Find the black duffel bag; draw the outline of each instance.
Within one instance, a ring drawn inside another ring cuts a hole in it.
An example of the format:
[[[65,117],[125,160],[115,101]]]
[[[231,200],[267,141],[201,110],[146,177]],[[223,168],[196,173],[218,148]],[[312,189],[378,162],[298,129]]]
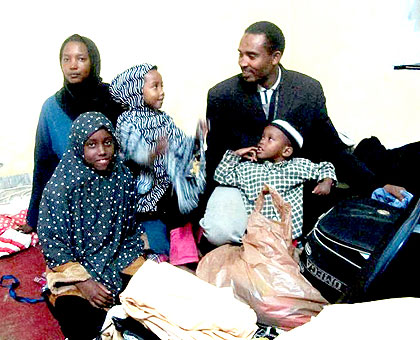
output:
[[[417,262],[409,253],[414,253],[416,246],[420,242],[416,227],[419,222],[420,206],[416,197],[406,209],[396,208],[384,203],[368,198],[357,199],[353,198],[339,202],[336,206],[320,217],[314,228],[307,236],[305,246],[300,258],[300,268],[302,273],[321,294],[330,302],[345,302],[368,301],[376,299],[405,296],[419,296],[420,290],[417,275],[410,267]]]

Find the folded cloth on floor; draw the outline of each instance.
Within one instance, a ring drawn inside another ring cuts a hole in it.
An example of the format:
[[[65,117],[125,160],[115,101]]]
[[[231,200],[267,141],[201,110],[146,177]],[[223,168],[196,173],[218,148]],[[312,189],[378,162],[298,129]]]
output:
[[[15,215],[4,214],[0,214],[0,257],[12,254],[19,251],[27,248],[32,245],[36,245],[38,241],[38,237],[36,233],[26,234],[20,232],[14,229],[19,225],[26,224],[27,209],[21,211]]]
[[[152,331],[161,339],[184,340],[193,340],[224,339],[228,340],[239,339],[251,339],[258,328],[256,324],[257,319],[254,311],[248,306],[235,298],[231,288],[218,288],[200,279],[192,274],[174,266],[168,263],[156,263],[148,259],[131,279],[127,287],[120,295],[120,299],[126,313]]]

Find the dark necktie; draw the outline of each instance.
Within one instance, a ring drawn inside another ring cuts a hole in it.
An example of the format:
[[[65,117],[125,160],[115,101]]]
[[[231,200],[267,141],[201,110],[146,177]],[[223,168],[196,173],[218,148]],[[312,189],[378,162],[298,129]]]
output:
[[[264,100],[263,104],[268,104],[268,99],[267,90],[265,89],[263,90],[265,101]]]
[[[269,112],[267,120],[269,123],[273,121],[275,116],[277,101],[277,89],[273,90],[273,91],[269,105]]]

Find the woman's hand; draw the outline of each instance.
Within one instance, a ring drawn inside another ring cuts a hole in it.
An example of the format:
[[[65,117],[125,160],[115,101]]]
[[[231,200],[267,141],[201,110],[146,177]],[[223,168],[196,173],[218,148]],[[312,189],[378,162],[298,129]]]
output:
[[[114,302],[113,298],[110,291],[102,284],[92,279],[87,280],[76,284],[77,288],[81,291],[84,297],[89,301],[91,305],[97,308],[108,308],[112,306]]]

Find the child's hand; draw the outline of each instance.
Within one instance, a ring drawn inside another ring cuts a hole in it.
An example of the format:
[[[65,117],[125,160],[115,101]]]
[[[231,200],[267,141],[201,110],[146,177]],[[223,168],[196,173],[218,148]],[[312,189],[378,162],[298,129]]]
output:
[[[249,147],[236,150],[234,153],[239,156],[254,162],[258,161],[257,160],[257,147],[253,146]]]
[[[330,192],[333,182],[334,181],[330,178],[325,178],[323,181],[319,182],[312,192],[313,193],[319,195],[328,195]]]

